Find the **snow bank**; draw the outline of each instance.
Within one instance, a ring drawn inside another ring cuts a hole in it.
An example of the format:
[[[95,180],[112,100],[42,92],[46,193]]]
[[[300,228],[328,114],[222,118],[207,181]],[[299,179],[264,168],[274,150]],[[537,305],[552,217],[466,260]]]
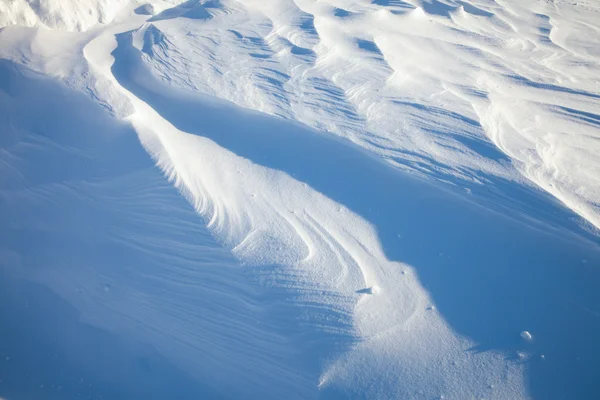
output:
[[[68,31],[84,31],[98,24],[106,24],[114,20],[117,15],[125,8],[129,8],[141,4],[134,0],[8,0],[0,3],[0,28],[11,25],[30,26],[28,27],[39,26],[55,30]],[[184,0],[155,1],[163,9],[165,5],[182,3]],[[142,5],[142,9],[147,10],[153,9],[152,4]]]
[[[190,2],[166,9],[153,2],[155,15],[129,3],[113,23],[78,34],[11,26],[1,31],[0,90],[0,239],[1,308],[18,331],[0,331],[1,354],[11,363],[8,397],[19,397],[25,385],[36,399],[50,397],[59,386],[75,393],[83,386],[90,397],[163,396],[165,386],[199,398],[497,398],[589,398],[599,391],[596,376],[600,329],[598,290],[600,255],[597,238],[572,221],[574,214],[520,178],[547,166],[535,154],[540,152],[557,167],[547,179],[581,186],[585,205],[592,204],[594,178],[582,178],[599,160],[592,156],[577,162],[588,136],[597,135],[593,81],[596,68],[593,40],[577,40],[567,28],[586,31],[590,17],[561,7],[500,5],[445,1],[228,1]],[[57,297],[59,323],[68,322],[67,334],[44,328],[43,299]],[[92,350],[106,344],[126,352],[103,356]],[[571,141],[555,140],[566,130],[573,132]],[[37,301],[29,311],[29,296]],[[32,354],[29,342],[41,350]]]
[[[251,1],[239,2],[223,0],[218,9],[209,9],[214,19],[192,24],[186,18],[153,23],[165,38],[146,61],[156,74],[179,88],[189,88],[230,100],[241,106],[292,119],[351,140],[402,169],[460,188],[471,194],[516,209],[525,209],[530,216],[549,217],[502,188],[507,181],[531,191],[535,186],[551,194],[596,227],[600,227],[600,177],[598,113],[600,106],[600,57],[596,32],[600,10],[592,4],[521,2],[496,3],[420,1],[405,2],[307,1]]]
[[[534,324],[552,344],[560,347],[571,330],[568,323],[559,333],[552,322],[557,314],[542,317],[536,310],[545,309],[553,299],[543,290],[573,262],[579,262],[581,251],[599,260],[598,247],[587,242],[585,234],[572,227],[574,236],[560,232],[555,236],[478,207],[435,186],[408,177],[353,146],[285,120],[266,117],[190,91],[172,88],[156,79],[143,63],[143,42],[134,40],[144,32],[119,35],[112,72],[118,82],[138,100],[133,100],[138,111],[132,119],[147,149],[206,219],[210,230],[235,254],[250,265],[285,265],[287,273],[278,273],[270,284],[289,290],[301,289],[297,304],[313,304],[319,309],[337,309],[350,317],[361,344],[344,353],[322,371],[318,388],[328,395],[364,396],[378,398],[464,398],[466,393],[507,399],[528,397],[519,363],[506,360],[502,352],[516,353],[520,343],[514,343],[514,331],[520,332],[522,318]],[[457,338],[450,326],[482,343],[474,347],[499,349],[467,356],[466,343]],[[536,383],[535,388],[547,394],[562,386],[558,379],[554,385]],[[414,273],[401,274],[411,267],[392,261],[401,259],[418,268],[419,281]],[[573,317],[567,309],[554,308],[560,319]],[[377,296],[364,296],[365,288],[380,287]],[[561,287],[573,297],[579,290],[569,284]],[[600,326],[591,314],[585,317],[597,330]],[[582,347],[595,346],[592,334]],[[435,303],[421,285],[431,288]],[[581,386],[583,392],[590,390],[591,381]],[[542,203],[557,213],[556,205]],[[580,327],[584,321],[572,321]]]

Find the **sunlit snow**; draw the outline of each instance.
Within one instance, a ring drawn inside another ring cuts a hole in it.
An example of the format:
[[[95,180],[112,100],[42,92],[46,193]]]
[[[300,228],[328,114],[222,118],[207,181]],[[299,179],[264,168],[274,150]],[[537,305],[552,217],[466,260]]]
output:
[[[600,6],[596,1],[440,0],[218,0],[202,1],[68,0],[0,1],[0,398],[5,399],[476,399],[594,399],[600,391]]]

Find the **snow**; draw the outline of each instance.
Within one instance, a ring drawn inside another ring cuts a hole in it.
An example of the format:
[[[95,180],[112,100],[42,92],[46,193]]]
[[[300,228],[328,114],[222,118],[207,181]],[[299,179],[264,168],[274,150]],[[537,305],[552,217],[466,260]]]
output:
[[[524,186],[523,178],[551,193],[598,228],[599,166],[593,149],[597,149],[598,129],[594,120],[598,107],[597,58],[589,58],[595,42],[581,44],[578,50],[552,42],[554,26],[567,25],[566,36],[573,37],[588,32],[600,16],[598,8],[573,15],[573,5],[545,6],[535,2],[531,7],[517,3],[473,13],[434,2],[415,8],[349,2],[346,6],[351,16],[337,17],[333,8],[321,2],[250,1],[242,3],[222,1],[220,10],[207,8],[216,17],[201,24],[190,24],[189,19],[158,21],[153,24],[165,37],[147,61],[155,73],[178,87],[197,89],[232,101],[241,106],[283,116],[347,138],[403,168],[471,190],[475,195],[499,180],[517,181]],[[413,16],[417,12],[425,16],[425,22]],[[246,23],[248,12],[255,19]],[[244,66],[231,70],[232,63]],[[514,201],[507,195],[501,202]],[[535,32],[550,32],[548,37]]]
[[[478,398],[517,399],[590,398],[598,391],[600,248],[600,170],[598,8],[593,2],[385,1],[326,0],[145,2],[108,0],[27,2],[0,3],[0,8],[0,152],[0,357],[0,397],[75,398],[83,393],[92,398]]]
[[[135,11],[136,13],[146,15],[153,15],[155,14],[155,10],[153,5],[151,4],[144,4],[135,9]]]
[[[99,24],[107,24],[114,21],[123,10],[129,10],[138,2],[130,0],[59,0],[8,0],[0,3],[0,28],[12,25],[17,25],[31,27],[40,27],[63,31],[84,31],[94,27]],[[184,0],[163,0],[153,2],[162,9],[170,7],[174,4],[183,3]],[[139,10],[146,14],[153,14],[154,4],[142,4]]]
[[[522,331],[520,334],[521,337],[526,341],[531,341],[533,338],[530,332],[526,331]]]
[[[363,293],[371,295],[375,295],[380,293],[381,290],[379,286],[377,285],[373,285],[373,286],[359,290],[358,289],[357,293]]]

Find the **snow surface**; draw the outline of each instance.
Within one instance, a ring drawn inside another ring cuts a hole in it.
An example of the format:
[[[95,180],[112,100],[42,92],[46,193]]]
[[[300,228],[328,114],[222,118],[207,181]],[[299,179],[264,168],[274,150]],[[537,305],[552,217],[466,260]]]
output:
[[[600,208],[600,81],[600,7],[592,2],[322,0],[149,2],[93,0],[74,1],[2,2],[0,8],[0,96],[0,313],[0,396],[7,398],[240,398],[515,399],[592,398],[600,389],[600,290]]]
[[[128,10],[134,2],[130,0],[89,0],[85,1],[79,0],[7,0],[0,3],[0,28],[12,25],[18,25],[30,27],[41,27],[63,31],[83,31],[93,27],[98,24],[106,24],[114,21],[123,10]],[[165,0],[156,2],[161,9],[184,2],[184,0]],[[138,13],[152,14],[154,10],[154,5],[146,3],[139,6]]]

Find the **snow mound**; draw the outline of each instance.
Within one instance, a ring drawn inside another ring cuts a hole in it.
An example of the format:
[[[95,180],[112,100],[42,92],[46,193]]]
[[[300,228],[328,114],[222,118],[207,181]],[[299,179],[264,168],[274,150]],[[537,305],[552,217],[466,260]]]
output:
[[[36,1],[28,0],[11,0],[0,2],[0,28],[11,25],[30,26],[28,27],[39,26],[55,30],[68,31],[84,31],[98,24],[106,24],[111,22],[125,9],[130,9],[139,4],[134,0],[40,0]],[[140,14],[154,15],[154,5],[146,4],[139,7]],[[174,4],[181,3],[185,0],[165,0],[164,4]]]
[[[191,24],[187,17],[155,22],[169,43],[145,61],[154,72],[179,88],[190,88],[234,102],[240,106],[299,121],[317,129],[346,138],[402,169],[463,189],[474,196],[546,219],[551,216],[504,189],[507,181],[527,192],[543,189],[582,217],[591,228],[600,228],[600,174],[598,121],[600,57],[596,32],[600,13],[597,6],[549,5],[538,2],[510,2],[500,7],[472,2],[411,1],[339,2],[247,1],[243,3],[223,0],[218,9],[211,9],[212,19]],[[340,9],[346,10],[352,17],[340,18]],[[558,225],[571,222],[554,218]]]
[[[596,234],[581,228],[573,210],[595,224],[598,119],[598,55],[595,35],[594,14],[563,4],[418,0],[249,0],[188,1],[174,6],[152,1],[153,11],[132,2],[81,2],[70,11],[67,2],[12,2],[4,19],[57,30],[11,26],[0,30],[0,310],[17,333],[0,331],[1,354],[11,361],[11,379],[2,383],[9,398],[34,381],[40,391],[70,382],[75,369],[90,398],[295,398],[460,399],[589,398],[598,391],[599,318],[600,250]],[[46,324],[44,298],[59,298],[55,321]],[[532,185],[536,184],[563,201],[569,209]],[[98,358],[104,348],[127,350]],[[89,19],[78,8],[88,4],[92,10]],[[160,387],[185,393],[163,395]],[[58,349],[64,358],[45,357]],[[123,365],[124,379],[112,366]],[[33,398],[51,398],[45,393],[32,393]],[[50,365],[31,369],[40,360]]]

